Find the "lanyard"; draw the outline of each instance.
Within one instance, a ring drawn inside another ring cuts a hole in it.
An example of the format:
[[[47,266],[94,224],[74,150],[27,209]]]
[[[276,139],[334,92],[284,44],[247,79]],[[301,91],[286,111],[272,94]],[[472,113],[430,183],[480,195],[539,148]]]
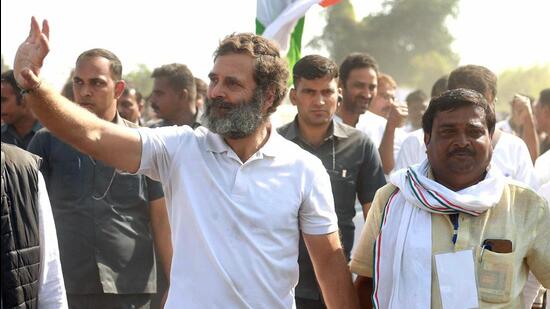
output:
[[[453,214],[450,214],[449,217],[453,225],[453,233],[452,240],[453,244],[456,244],[458,234],[459,220],[459,214],[457,213]]]

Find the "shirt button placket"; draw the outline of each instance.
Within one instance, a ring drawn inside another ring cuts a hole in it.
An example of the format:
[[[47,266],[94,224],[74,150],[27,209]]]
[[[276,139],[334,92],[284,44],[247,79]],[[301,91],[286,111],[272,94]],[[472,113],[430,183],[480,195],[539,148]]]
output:
[[[232,194],[235,196],[243,196],[246,192],[246,181],[245,176],[246,178],[245,171],[245,165],[241,165],[238,169],[236,174],[235,181]]]

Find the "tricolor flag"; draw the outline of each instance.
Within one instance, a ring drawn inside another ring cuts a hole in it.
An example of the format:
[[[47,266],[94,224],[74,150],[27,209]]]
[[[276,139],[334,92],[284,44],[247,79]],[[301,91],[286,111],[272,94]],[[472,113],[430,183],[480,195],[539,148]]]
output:
[[[301,42],[305,18],[305,14],[309,8],[316,4],[326,7],[337,3],[341,0],[257,0],[256,33],[272,40],[278,43],[282,54],[286,54],[289,65],[291,70],[296,61],[300,59],[301,55]]]

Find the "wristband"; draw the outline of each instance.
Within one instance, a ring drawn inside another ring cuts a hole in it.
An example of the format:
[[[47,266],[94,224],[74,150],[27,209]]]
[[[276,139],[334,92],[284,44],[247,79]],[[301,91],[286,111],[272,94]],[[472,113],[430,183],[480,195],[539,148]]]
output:
[[[34,91],[40,88],[42,81],[40,80],[39,82],[32,87],[28,89],[21,89],[20,94],[22,96],[26,94],[32,93]]]

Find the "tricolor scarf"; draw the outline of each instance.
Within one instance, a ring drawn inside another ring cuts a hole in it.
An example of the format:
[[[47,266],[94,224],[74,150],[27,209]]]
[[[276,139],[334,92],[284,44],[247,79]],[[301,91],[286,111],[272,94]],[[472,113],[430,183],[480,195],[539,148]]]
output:
[[[374,308],[431,308],[431,274],[432,256],[431,213],[448,214],[463,213],[474,216],[478,216],[495,205],[501,198],[505,182],[502,176],[493,170],[489,171],[484,180],[468,188],[455,192],[427,177],[430,166],[426,159],[424,163],[394,172],[390,177],[390,182],[398,188],[390,195],[383,212],[379,234],[375,242],[374,251],[374,283],[373,300]]]

